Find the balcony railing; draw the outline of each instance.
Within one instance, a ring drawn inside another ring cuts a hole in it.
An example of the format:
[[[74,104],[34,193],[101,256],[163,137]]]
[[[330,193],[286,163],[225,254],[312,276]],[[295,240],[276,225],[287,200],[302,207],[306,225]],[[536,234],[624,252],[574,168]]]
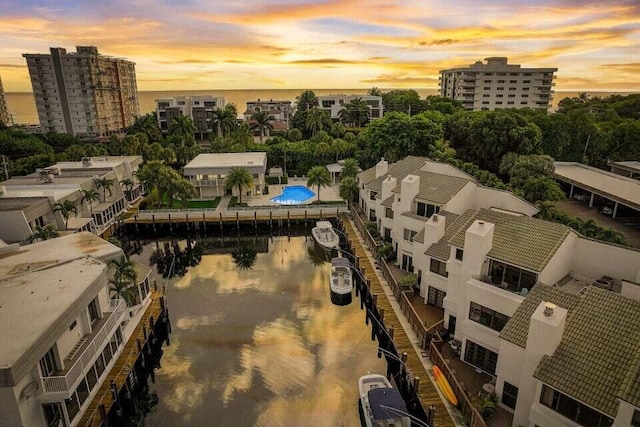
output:
[[[223,186],[224,184],[224,179],[201,179],[203,180],[199,180],[195,181],[197,186],[201,187],[208,186]]]
[[[95,357],[109,339],[122,320],[126,305],[123,299],[116,299],[107,301],[100,302],[107,305],[103,311],[111,313],[106,320],[98,332],[94,336],[91,341],[80,355],[76,359],[70,367],[64,367],[67,371],[65,375],[42,377],[44,393],[67,393],[72,391],[78,381],[92,364]]]

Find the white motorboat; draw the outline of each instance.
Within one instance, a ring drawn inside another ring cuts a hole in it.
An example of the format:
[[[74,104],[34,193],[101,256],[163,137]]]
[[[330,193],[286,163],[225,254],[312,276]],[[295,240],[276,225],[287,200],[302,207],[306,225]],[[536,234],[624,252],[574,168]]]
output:
[[[367,427],[411,427],[411,421],[404,400],[398,391],[392,387],[390,383],[385,376],[377,374],[369,374],[359,378],[358,384],[363,418]]]
[[[339,305],[345,305],[350,303],[352,299],[353,280],[350,262],[346,258],[334,257],[331,261],[330,288],[331,292],[331,301]]]
[[[333,230],[332,224],[328,221],[317,221],[316,226],[312,230],[312,234],[316,242],[321,246],[327,249],[339,249],[339,237],[337,233]]]

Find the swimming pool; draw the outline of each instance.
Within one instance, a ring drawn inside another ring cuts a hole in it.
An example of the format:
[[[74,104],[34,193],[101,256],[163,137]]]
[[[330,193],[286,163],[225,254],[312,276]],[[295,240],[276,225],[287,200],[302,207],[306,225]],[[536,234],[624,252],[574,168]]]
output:
[[[279,204],[288,205],[292,205],[301,204],[315,196],[315,193],[306,187],[304,186],[288,186],[283,188],[283,193],[271,199],[271,201]]]

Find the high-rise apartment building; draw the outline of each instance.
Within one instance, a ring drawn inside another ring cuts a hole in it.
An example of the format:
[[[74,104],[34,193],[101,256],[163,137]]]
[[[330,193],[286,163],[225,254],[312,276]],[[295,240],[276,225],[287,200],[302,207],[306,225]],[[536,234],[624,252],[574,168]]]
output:
[[[10,123],[10,119],[7,106],[1,79],[0,77],[0,123],[8,126]]]
[[[101,55],[95,46],[76,46],[76,52],[67,53],[65,48],[50,48],[50,54],[23,54],[27,61],[41,127],[46,132],[66,133],[78,136],[104,136],[120,132],[133,123],[139,114],[139,109],[135,69],[135,63],[124,59]]]
[[[485,59],[486,63],[478,61],[468,67],[440,70],[440,96],[460,101],[466,109],[477,111],[485,109],[492,110],[503,108],[523,108],[548,109],[553,96],[553,90],[556,68],[523,68],[519,65],[507,64],[507,57],[494,57]]]

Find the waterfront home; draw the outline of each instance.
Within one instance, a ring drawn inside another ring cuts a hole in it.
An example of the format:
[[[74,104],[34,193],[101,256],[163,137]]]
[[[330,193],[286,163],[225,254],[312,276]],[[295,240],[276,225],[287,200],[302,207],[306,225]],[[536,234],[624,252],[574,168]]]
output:
[[[120,258],[123,254],[121,249],[90,233],[84,232],[36,243],[23,247],[14,244],[0,247],[0,385],[0,407],[2,411],[0,425],[33,427],[59,425],[71,426],[76,425],[112,368],[150,301],[148,274],[139,274],[136,288],[138,295],[134,306],[127,307],[125,301],[111,294],[108,289],[110,273],[109,261]]]
[[[252,176],[254,185],[244,190],[247,195],[261,195],[265,185],[265,176],[267,165],[267,157],[265,152],[247,152],[243,153],[224,153],[200,154],[185,166],[183,172],[184,176],[192,182],[198,191],[198,198],[203,199],[209,199],[222,196],[228,193],[225,182],[225,178],[231,169],[236,167],[245,168]],[[230,193],[237,196],[238,189],[234,188]]]
[[[426,304],[442,308],[444,312],[444,326],[459,343],[461,360],[494,377],[499,404],[510,411],[514,411],[518,400],[522,398],[522,406],[531,407],[534,390],[529,386],[534,377],[532,371],[523,378],[513,373],[522,368],[522,358],[502,353],[508,345],[500,334],[529,296],[538,295],[540,287],[558,289],[568,292],[587,294],[593,288],[601,288],[625,300],[640,299],[640,251],[585,238],[566,226],[532,217],[538,211],[535,207],[509,192],[484,187],[455,167],[411,155],[391,166],[383,159],[375,166],[359,174],[360,206],[371,220],[375,221],[382,237],[393,245],[396,253],[396,262],[401,269],[417,274],[421,294]],[[528,425],[532,419],[527,412],[516,413],[513,425]],[[532,348],[543,348],[540,336],[528,336],[525,330],[523,340],[532,339]],[[627,361],[612,369],[632,369],[635,362]],[[629,324],[619,323],[620,336],[627,336]],[[614,409],[610,404],[603,413],[607,417],[616,417]],[[640,358],[640,348],[636,347],[630,352]],[[517,391],[521,385],[528,390],[521,395]],[[544,422],[537,425],[557,425]]]
[[[319,109],[326,111],[333,120],[338,120],[340,117],[340,112],[344,107],[344,105],[349,103],[355,99],[359,99],[367,104],[369,111],[369,118],[373,119],[382,117],[384,113],[384,109],[381,96],[365,95],[353,95],[335,94],[337,95],[318,96]]]
[[[156,118],[160,129],[164,134],[168,134],[171,126],[172,119],[179,116],[185,116],[190,117],[195,128],[195,137],[198,139],[205,139],[213,131],[212,124],[214,111],[224,108],[225,104],[225,97],[203,95],[196,96],[182,96],[156,99]]]

